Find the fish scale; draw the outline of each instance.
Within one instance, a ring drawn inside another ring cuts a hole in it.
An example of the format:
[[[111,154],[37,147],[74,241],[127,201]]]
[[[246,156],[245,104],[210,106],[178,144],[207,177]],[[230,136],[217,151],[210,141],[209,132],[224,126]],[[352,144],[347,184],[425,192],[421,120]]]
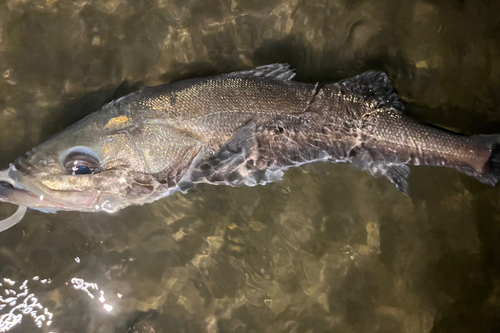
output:
[[[404,193],[409,195],[408,179],[410,172],[408,165],[426,165],[452,167],[489,185],[495,185],[500,177],[500,141],[498,135],[464,136],[418,122],[404,114],[404,105],[398,97],[387,75],[379,72],[368,72],[335,83],[325,84],[310,84],[293,81],[295,73],[285,64],[271,64],[244,71],[176,82],[135,92],[112,102],[56,135],[21,157],[6,170],[0,172],[0,200],[44,211],[69,210],[114,212],[128,206],[149,203],[180,190],[185,191],[199,183],[252,186],[279,180],[287,168],[316,161],[345,162],[377,176],[385,177]],[[3,221],[10,226],[14,218]]]

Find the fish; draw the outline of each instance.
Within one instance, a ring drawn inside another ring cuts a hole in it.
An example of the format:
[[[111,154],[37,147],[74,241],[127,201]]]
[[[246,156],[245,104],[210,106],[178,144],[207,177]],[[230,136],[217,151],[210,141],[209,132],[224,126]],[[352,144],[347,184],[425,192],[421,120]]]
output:
[[[184,80],[134,92],[110,103],[59,133],[17,159],[6,170],[0,171],[0,200],[20,206],[17,213],[0,223],[8,227],[19,221],[27,208],[46,212],[67,211],[97,212],[102,211],[113,213],[128,206],[150,203],[178,191],[185,192],[199,183],[235,186],[252,186],[279,181],[288,168],[317,161],[348,163],[377,177],[385,177],[403,193],[409,195],[408,179],[411,165],[426,165],[453,168],[482,182],[494,186],[500,178],[500,135],[462,135],[420,122],[404,114],[404,105],[387,75],[383,72],[371,71],[333,83],[304,83],[293,80],[296,72],[287,64],[269,64],[252,69],[214,76]]]

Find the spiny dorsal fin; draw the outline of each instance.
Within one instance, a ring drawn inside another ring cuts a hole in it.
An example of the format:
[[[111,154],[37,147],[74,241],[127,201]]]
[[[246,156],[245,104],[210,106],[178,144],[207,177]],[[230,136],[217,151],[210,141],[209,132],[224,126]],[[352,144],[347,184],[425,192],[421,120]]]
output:
[[[387,107],[392,107],[397,110],[402,111],[404,110],[404,106],[397,94],[390,80],[386,74],[382,72],[368,71],[357,76],[340,81],[337,84],[348,89],[352,93],[362,96],[367,102],[376,102],[376,108]]]
[[[256,68],[244,71],[240,71],[227,74],[228,77],[256,77],[271,78],[278,79],[286,81],[291,80],[295,75],[294,70],[290,68],[289,64],[278,63],[274,63],[257,67]]]

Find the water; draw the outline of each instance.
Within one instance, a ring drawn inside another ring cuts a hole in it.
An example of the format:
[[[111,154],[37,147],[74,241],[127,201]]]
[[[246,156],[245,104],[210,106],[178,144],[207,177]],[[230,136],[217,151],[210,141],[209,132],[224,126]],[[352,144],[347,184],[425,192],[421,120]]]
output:
[[[321,163],[287,171],[282,182],[251,188],[200,186],[186,195],[179,194],[142,207],[130,207],[113,215],[70,212],[47,214],[30,211],[21,223],[0,235],[0,332],[212,332],[494,332],[500,325],[500,200],[498,191],[449,169],[412,167],[410,199],[402,195],[386,180],[373,178],[348,166]],[[372,69],[387,71],[413,117],[464,133],[500,133],[500,26],[498,2],[426,1],[257,0],[165,1],[5,0],[0,7],[0,168],[53,134],[111,100],[137,89],[190,77],[221,73],[273,62],[289,62],[297,69],[299,81],[332,81]],[[0,216],[7,216],[16,208],[2,203]]]

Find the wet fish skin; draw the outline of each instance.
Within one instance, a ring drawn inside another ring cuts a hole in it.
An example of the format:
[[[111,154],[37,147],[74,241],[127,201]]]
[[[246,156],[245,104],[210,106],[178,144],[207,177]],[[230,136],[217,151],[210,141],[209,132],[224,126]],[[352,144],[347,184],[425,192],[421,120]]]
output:
[[[498,136],[464,136],[425,125],[407,117],[390,81],[384,73],[370,72],[332,84],[309,84],[292,81],[294,73],[286,64],[272,64],[251,70],[212,77],[181,81],[136,92],[111,103],[55,136],[16,161],[7,172],[12,188],[0,187],[0,200],[23,205],[42,210],[116,211],[130,205],[152,202],[177,190],[186,190],[198,183],[237,185],[254,185],[279,180],[284,170],[290,167],[319,160],[335,162],[348,162],[377,176],[387,177],[399,189],[408,195],[409,164],[452,167],[490,185],[495,185],[500,176]],[[73,155],[77,163],[95,164],[95,174],[74,175],[67,171],[73,164]]]

